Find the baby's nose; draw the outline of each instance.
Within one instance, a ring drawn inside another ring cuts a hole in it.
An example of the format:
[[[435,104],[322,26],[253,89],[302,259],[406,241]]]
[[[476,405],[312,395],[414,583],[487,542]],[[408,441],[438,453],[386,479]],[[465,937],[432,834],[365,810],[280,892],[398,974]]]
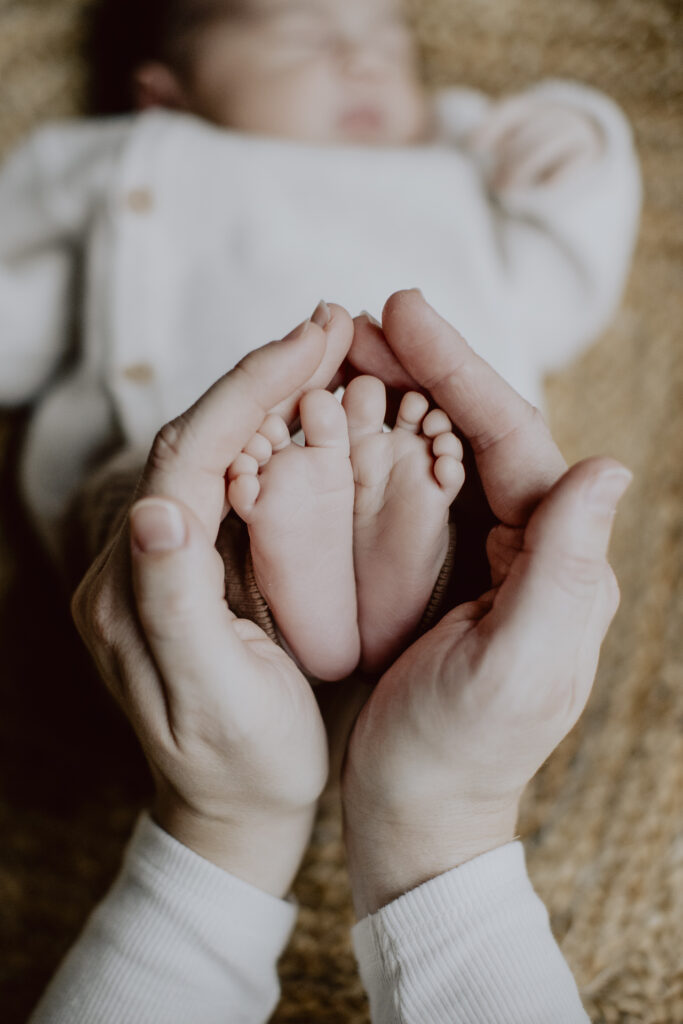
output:
[[[347,73],[357,75],[373,74],[381,71],[384,63],[380,51],[370,38],[358,36],[352,37],[341,37],[337,40],[336,55],[340,64]]]

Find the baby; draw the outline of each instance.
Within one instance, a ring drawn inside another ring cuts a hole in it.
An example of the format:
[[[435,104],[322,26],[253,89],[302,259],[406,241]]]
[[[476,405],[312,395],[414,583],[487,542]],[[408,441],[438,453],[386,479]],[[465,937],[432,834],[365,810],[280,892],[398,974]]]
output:
[[[0,178],[0,402],[20,402],[41,395],[25,444],[21,485],[37,526],[55,558],[64,560],[64,526],[85,480],[118,481],[140,465],[159,426],[179,413],[229,367],[288,322],[298,322],[321,295],[333,296],[348,309],[377,308],[392,291],[417,283],[482,354],[528,398],[541,405],[541,378],[594,338],[616,309],[629,263],[639,214],[640,181],[628,125],[611,100],[576,83],[548,82],[499,103],[461,87],[429,95],[421,83],[414,41],[396,0],[109,0],[95,35],[105,44],[95,69],[99,112],[122,115],[41,128],[10,160]],[[458,442],[440,411],[429,412],[418,394],[407,395],[394,431],[383,432],[384,392],[380,383],[363,378],[349,386],[341,409],[332,396],[316,392],[301,405],[306,448],[286,445],[281,424],[270,423],[231,472],[230,501],[250,527],[254,572],[286,640],[311,673],[331,678],[344,673],[362,645],[364,667],[380,666],[417,624],[447,554],[448,510],[462,481]],[[329,564],[300,576],[310,531],[329,554]],[[95,507],[111,518],[112,501],[97,489]],[[94,552],[107,531],[84,524]],[[82,296],[80,314],[73,323],[74,289]],[[356,628],[356,592],[362,631]]]

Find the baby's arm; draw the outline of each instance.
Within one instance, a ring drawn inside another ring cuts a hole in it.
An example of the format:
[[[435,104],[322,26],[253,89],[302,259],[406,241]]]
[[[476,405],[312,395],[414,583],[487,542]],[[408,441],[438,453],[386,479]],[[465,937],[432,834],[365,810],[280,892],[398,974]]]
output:
[[[494,191],[501,192],[510,189],[525,189],[554,184],[596,163],[604,156],[607,139],[599,120],[588,111],[554,99],[529,93],[507,99],[493,106],[483,121],[468,137],[468,148],[487,162],[490,183]]]
[[[120,124],[108,128],[75,122],[71,125],[52,125],[37,130],[14,152],[0,169],[0,380],[0,405],[18,405],[32,399],[56,368],[68,348],[70,329],[74,316],[75,246],[82,238],[103,169],[111,162],[123,130]]]
[[[493,204],[490,240],[500,267],[497,302],[504,313],[507,335],[525,345],[536,369],[542,373],[560,367],[604,328],[618,306],[630,263],[639,221],[641,194],[639,169],[630,127],[621,110],[606,96],[589,87],[574,82],[548,81],[499,103],[489,103],[476,94],[466,96],[469,116],[457,139],[478,165]]]

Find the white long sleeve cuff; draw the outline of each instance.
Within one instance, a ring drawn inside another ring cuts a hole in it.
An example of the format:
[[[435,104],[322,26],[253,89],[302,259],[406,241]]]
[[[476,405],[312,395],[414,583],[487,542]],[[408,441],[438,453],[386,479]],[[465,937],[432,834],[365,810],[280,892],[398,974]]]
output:
[[[280,997],[276,965],[293,931],[298,909],[295,900],[280,900],[232,876],[180,844],[143,814],[128,845],[120,874],[104,900],[99,904],[57,973],[31,1019],[31,1024],[119,1024],[124,1020],[140,1024],[261,1024],[269,1019]]]
[[[550,930],[547,911],[528,880],[522,843],[516,842],[490,852],[429,881],[356,924],[352,931],[353,945],[375,1024],[480,1024],[584,1024],[588,1021],[573,977]]]

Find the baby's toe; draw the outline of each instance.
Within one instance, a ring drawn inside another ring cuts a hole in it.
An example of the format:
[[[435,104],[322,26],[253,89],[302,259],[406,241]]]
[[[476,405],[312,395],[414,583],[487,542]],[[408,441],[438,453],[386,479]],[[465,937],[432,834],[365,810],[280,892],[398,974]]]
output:
[[[349,441],[346,414],[338,400],[329,392],[322,390],[313,390],[304,395],[300,404],[300,416],[307,447],[342,449],[348,456],[349,450]]]
[[[403,398],[399,407],[395,428],[416,434],[420,431],[420,426],[427,413],[429,406],[429,402],[425,396],[417,392],[408,392]]]
[[[447,493],[451,502],[457,496],[464,482],[465,477],[465,473],[462,461],[449,455],[442,455],[435,460],[434,467],[434,474],[436,479],[443,491]]]
[[[241,476],[250,476],[254,477],[258,474],[259,466],[258,461],[251,455],[243,451],[237,456],[228,469],[227,477],[230,482]]]
[[[442,456],[450,456],[461,461],[464,456],[462,441],[455,435],[451,431],[439,434],[434,439],[432,445],[432,452],[435,458]]]
[[[382,432],[386,411],[386,390],[384,385],[378,378],[368,375],[364,375],[351,380],[341,401],[347,417],[350,443],[353,449],[364,437]]]
[[[279,416],[275,414],[270,414],[264,421],[260,428],[259,433],[270,443],[272,452],[277,452],[288,446],[291,440],[289,429],[285,421]]]
[[[241,474],[229,483],[227,495],[229,504],[242,519],[248,523],[257,501],[260,491],[260,481],[256,475]]]
[[[438,435],[447,433],[451,431],[452,427],[451,421],[445,412],[440,409],[434,409],[425,416],[422,426],[422,431],[424,435],[430,438],[434,438]]]
[[[243,453],[254,458],[259,467],[263,467],[269,460],[273,451],[272,444],[266,436],[259,432],[250,441],[243,450]]]

